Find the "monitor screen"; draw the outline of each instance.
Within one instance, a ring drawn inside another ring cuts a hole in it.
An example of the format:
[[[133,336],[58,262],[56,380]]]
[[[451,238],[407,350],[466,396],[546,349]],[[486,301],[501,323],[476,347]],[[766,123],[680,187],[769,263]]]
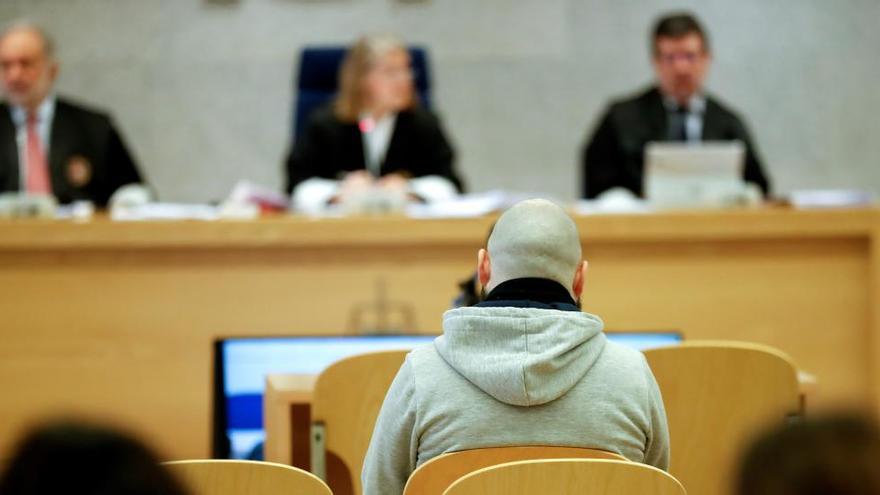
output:
[[[263,396],[266,375],[283,373],[300,374],[318,374],[334,362],[353,355],[384,350],[409,349],[432,342],[436,335],[376,335],[372,336],[313,336],[225,338],[215,342],[214,414],[214,456],[218,458],[250,459],[261,460],[265,433],[263,429]],[[639,350],[673,344],[682,341],[678,332],[606,332],[608,339]]]

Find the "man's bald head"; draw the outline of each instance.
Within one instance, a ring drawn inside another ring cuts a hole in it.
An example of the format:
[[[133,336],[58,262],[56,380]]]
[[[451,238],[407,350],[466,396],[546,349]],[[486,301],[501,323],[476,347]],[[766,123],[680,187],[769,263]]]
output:
[[[576,272],[580,269],[581,253],[580,240],[576,225],[563,209],[550,201],[539,199],[533,199],[518,203],[501,215],[494,227],[488,242],[488,251],[491,269],[491,276],[486,288],[490,290],[499,284],[508,280],[530,277],[555,280],[572,292]]]
[[[47,31],[37,24],[27,20],[17,20],[5,26],[0,33],[0,43],[8,35],[14,34],[32,36],[39,44],[44,55],[53,60],[55,56],[55,44],[53,38],[49,35]]]
[[[57,75],[58,68],[54,55],[54,45],[51,39],[41,27],[28,22],[20,21],[10,25],[0,33],[0,75],[2,75],[3,91],[6,97],[14,104],[32,111],[43,101],[50,91]]]

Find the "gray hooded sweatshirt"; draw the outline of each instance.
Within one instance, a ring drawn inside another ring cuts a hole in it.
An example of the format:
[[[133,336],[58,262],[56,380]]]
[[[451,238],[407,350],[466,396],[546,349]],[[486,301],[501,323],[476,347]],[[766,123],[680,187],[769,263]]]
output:
[[[363,495],[400,495],[410,474],[422,463],[445,452],[493,446],[540,445],[591,447],[618,453],[632,461],[641,462],[666,470],[669,462],[669,447],[666,417],[659,389],[644,356],[639,352],[608,341],[602,332],[603,324],[600,318],[584,312],[508,307],[466,307],[444,313],[444,333],[431,344],[410,352],[390,388],[376,423],[362,471]]]

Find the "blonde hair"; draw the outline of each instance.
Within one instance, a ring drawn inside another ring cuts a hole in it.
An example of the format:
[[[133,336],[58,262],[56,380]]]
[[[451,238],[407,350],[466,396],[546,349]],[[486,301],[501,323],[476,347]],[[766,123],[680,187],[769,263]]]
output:
[[[334,112],[337,118],[345,122],[352,122],[357,121],[365,105],[365,97],[362,86],[363,80],[383,56],[396,50],[407,50],[406,46],[396,37],[390,34],[383,34],[367,35],[360,38],[348,51],[341,66],[339,74],[339,92],[334,102]],[[411,95],[408,108],[415,106],[415,96]]]

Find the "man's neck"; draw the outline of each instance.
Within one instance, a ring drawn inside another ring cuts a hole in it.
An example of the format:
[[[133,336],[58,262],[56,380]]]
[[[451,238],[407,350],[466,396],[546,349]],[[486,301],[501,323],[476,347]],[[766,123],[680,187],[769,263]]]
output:
[[[705,96],[702,91],[698,91],[686,97],[678,97],[665,93],[661,88],[660,92],[665,106],[668,110],[674,110],[680,108],[684,108],[690,111],[701,111],[705,105]]]
[[[47,122],[53,117],[56,100],[55,95],[50,93],[35,105],[22,106],[11,104],[12,111],[14,120],[24,122],[31,118],[35,118],[39,122]]]

